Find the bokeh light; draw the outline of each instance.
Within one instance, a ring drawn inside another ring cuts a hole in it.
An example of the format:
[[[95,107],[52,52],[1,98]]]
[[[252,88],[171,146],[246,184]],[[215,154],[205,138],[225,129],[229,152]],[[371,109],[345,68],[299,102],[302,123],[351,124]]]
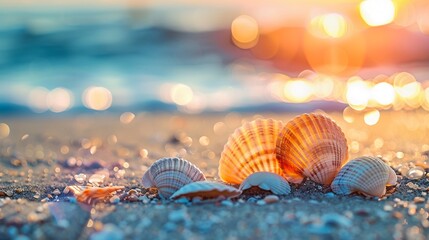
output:
[[[353,79],[348,82],[347,86],[346,95],[346,99],[348,103],[353,109],[357,110],[361,110],[365,109],[368,104],[368,103],[370,96],[370,89],[367,83],[359,79]]]
[[[176,104],[182,106],[189,104],[192,100],[194,95],[192,89],[188,86],[184,84],[177,84],[173,86],[170,93],[172,101]]]
[[[384,82],[381,82],[372,87],[371,92],[372,98],[379,104],[384,106],[389,105],[393,103],[395,99],[395,91],[392,85],[388,83]]]
[[[10,129],[8,125],[5,123],[0,123],[0,139],[3,138],[4,138],[8,137],[10,133]]]
[[[72,105],[72,98],[73,100],[72,94],[69,90],[62,88],[56,88],[54,89],[48,93],[47,98],[47,105],[52,112],[56,112],[57,113],[65,111],[71,107]]]
[[[90,109],[100,111],[108,109],[111,106],[112,102],[112,96],[111,92],[107,89],[103,87],[88,87],[84,92],[82,97],[82,101],[85,107],[89,108]]]
[[[347,32],[348,27],[346,19],[340,14],[336,13],[331,13],[329,14],[321,15],[313,18],[310,25],[310,31],[316,36],[324,38],[326,37],[335,38],[339,38],[344,36]]]
[[[120,115],[120,122],[123,124],[127,124],[131,123],[134,119],[135,118],[135,114],[131,112],[125,112]]]
[[[305,102],[309,100],[313,93],[313,89],[310,83],[309,83],[304,80],[299,79],[297,80],[290,80],[285,83],[283,89],[283,94],[286,101],[291,102],[299,103],[301,102]]]
[[[35,112],[39,113],[47,111],[48,109],[47,99],[49,92],[50,91],[45,88],[41,87],[37,87],[33,89],[29,92],[28,99],[28,106]]]
[[[231,30],[232,38],[235,44],[239,47],[245,49],[251,48],[256,45],[259,35],[259,29],[257,21],[253,18],[247,15],[241,15],[234,19],[231,25]]]
[[[364,121],[367,125],[372,126],[377,124],[380,118],[380,112],[377,110],[373,110],[364,114]]]
[[[380,26],[385,25],[390,23],[394,20],[395,14],[395,7],[394,3],[390,0],[366,0],[360,3],[360,12],[361,16],[366,23],[370,26]]]

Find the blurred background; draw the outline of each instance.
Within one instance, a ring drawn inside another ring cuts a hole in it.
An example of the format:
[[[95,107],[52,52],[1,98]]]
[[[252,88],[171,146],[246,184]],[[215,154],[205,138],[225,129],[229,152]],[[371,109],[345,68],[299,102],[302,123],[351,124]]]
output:
[[[377,123],[381,110],[406,110],[423,109],[429,112],[429,4],[427,0],[305,0],[301,1],[285,0],[151,0],[110,1],[97,0],[85,1],[81,0],[65,1],[43,0],[34,1],[14,0],[0,0],[0,115],[36,113],[41,114],[60,114],[101,111],[177,111],[188,113],[231,111],[304,111],[322,109],[343,111],[345,121],[348,114],[358,111],[368,116],[368,125]]]

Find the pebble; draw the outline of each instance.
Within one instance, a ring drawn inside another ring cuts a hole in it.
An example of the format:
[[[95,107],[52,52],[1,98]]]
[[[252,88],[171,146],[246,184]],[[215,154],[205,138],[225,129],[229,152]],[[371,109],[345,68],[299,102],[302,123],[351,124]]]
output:
[[[335,196],[336,195],[332,192],[329,192],[324,195],[329,198],[334,198]]]
[[[113,196],[109,199],[110,203],[115,204],[119,203],[120,201],[120,200],[119,196],[115,195],[116,196]]]
[[[90,240],[120,240],[124,239],[124,235],[122,231],[119,228],[112,224],[106,224],[103,229],[102,231],[93,233],[90,237]]]
[[[99,186],[99,185],[103,184],[103,183],[105,179],[105,175],[101,174],[95,174],[91,175],[88,181],[89,181],[89,183]]]
[[[168,217],[169,220],[173,222],[177,222],[184,221],[188,219],[188,215],[186,211],[186,209],[181,209],[179,210],[175,210],[171,212],[170,213]]]
[[[425,202],[425,198],[421,197],[415,197],[414,199],[414,203],[424,203]]]
[[[279,201],[280,200],[278,196],[274,195],[269,195],[267,196],[263,199],[267,205],[268,204],[275,203]]]
[[[421,167],[417,166],[417,167],[410,168],[406,174],[407,178],[414,180],[421,179],[426,174],[425,170]]]
[[[267,203],[262,199],[263,200],[259,200],[255,203],[258,205],[263,206],[261,205],[266,205]]]
[[[77,175],[74,175],[74,179],[79,183],[81,184],[85,182],[84,181],[86,180],[86,175],[82,173],[81,173]]]
[[[62,192],[58,189],[56,189],[51,193],[55,195],[60,195],[61,193]]]
[[[234,206],[233,202],[230,200],[223,200],[221,203],[221,205],[230,207]]]
[[[323,224],[327,226],[340,227],[344,227],[348,228],[352,226],[352,223],[350,219],[342,215],[334,213],[329,213],[324,215],[323,215],[321,219]]]

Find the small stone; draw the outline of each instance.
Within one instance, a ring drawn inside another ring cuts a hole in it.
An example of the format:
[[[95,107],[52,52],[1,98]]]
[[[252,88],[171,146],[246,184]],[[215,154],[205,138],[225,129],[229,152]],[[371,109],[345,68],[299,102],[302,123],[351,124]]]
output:
[[[224,206],[226,206],[230,207],[234,206],[233,202],[230,200],[224,200],[220,203]]]
[[[336,195],[332,192],[329,192],[324,195],[329,198],[334,198],[335,196]]]
[[[421,197],[415,197],[414,199],[414,203],[424,203],[425,202],[425,198]]]
[[[90,237],[90,240],[120,240],[124,239],[124,235],[122,231],[119,228],[112,224],[106,224],[102,230],[102,231],[97,232],[93,233]]]
[[[86,180],[86,175],[82,173],[81,173],[77,175],[74,175],[74,179],[79,183],[81,184],[85,182],[84,181]]]
[[[352,223],[350,219],[346,217],[339,214],[333,213],[330,213],[323,215],[321,219],[323,223],[325,226],[340,227],[344,227],[348,228],[352,226]]]
[[[278,202],[280,200],[278,196],[274,195],[270,195],[266,196],[263,200],[265,201],[265,203],[269,204]]]
[[[64,194],[68,194],[70,190],[69,187],[65,187],[63,191]]]
[[[407,178],[414,180],[421,179],[426,174],[425,170],[421,167],[417,166],[417,167],[410,168],[406,174]]]
[[[186,204],[190,203],[189,199],[184,197],[182,198],[177,199],[173,202],[181,204]]]
[[[397,219],[402,219],[403,218],[403,214],[400,212],[396,211],[392,213],[392,216]]]
[[[115,195],[116,196],[113,196],[109,199],[110,203],[115,204],[119,203],[120,201],[120,200],[119,196]]]
[[[55,189],[52,193],[52,194],[57,195],[57,196],[61,194],[61,191],[59,189]]]
[[[105,175],[101,174],[95,174],[91,175],[88,181],[89,181],[89,183],[99,186],[99,185],[103,184],[103,183],[105,179]]]
[[[178,222],[187,220],[188,216],[186,209],[181,209],[179,210],[175,210],[171,212],[170,213],[168,217],[169,220],[173,222]]]
[[[268,204],[263,200],[259,200],[255,203],[258,205],[262,205],[260,206],[265,205]]]
[[[9,197],[12,197],[14,193],[12,192],[14,191],[9,190],[4,193]]]

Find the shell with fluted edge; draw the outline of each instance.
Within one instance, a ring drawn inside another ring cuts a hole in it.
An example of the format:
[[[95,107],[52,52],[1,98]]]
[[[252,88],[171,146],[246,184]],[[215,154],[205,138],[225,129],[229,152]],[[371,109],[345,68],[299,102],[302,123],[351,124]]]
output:
[[[347,141],[344,134],[336,123],[328,117],[320,114],[303,114],[296,117],[287,123],[281,131],[277,140],[276,155],[282,169],[290,182],[300,183],[305,176],[318,183],[329,185],[332,181],[340,169],[348,160],[348,152]]]
[[[334,193],[342,195],[347,195],[354,192],[358,192],[368,196],[382,197],[386,192],[386,186],[395,185],[397,180],[397,176],[393,169],[377,157],[370,157],[364,156],[352,160],[342,167],[340,171],[331,184],[331,188]]]
[[[192,199],[196,197],[203,199],[226,199],[238,196],[242,193],[240,190],[231,186],[226,185],[222,183],[211,181],[199,181],[197,182],[189,183],[181,188],[172,195],[170,199],[187,198]]]
[[[288,182],[281,176],[274,173],[268,172],[257,172],[248,176],[242,183],[239,188],[239,189],[243,191],[251,188],[252,187],[257,187],[264,190],[270,191],[277,195],[286,195],[290,193],[291,189]]]
[[[222,181],[233,184],[241,184],[247,177],[253,173],[262,171],[267,172],[272,172],[284,177],[283,172],[278,163],[275,152],[276,148],[276,143],[279,131],[283,128],[283,122],[271,119],[256,119],[256,120],[243,124],[241,127],[237,128],[229,138],[223,149],[219,163],[219,176]]]
[[[161,198],[165,199],[169,198],[172,194],[185,185],[193,182],[206,180],[205,176],[200,169],[193,164],[186,160],[181,158],[172,158],[168,157],[166,158],[162,158],[153,163],[145,173],[142,180],[143,186],[147,188],[150,187],[155,187],[158,189],[158,193]]]

